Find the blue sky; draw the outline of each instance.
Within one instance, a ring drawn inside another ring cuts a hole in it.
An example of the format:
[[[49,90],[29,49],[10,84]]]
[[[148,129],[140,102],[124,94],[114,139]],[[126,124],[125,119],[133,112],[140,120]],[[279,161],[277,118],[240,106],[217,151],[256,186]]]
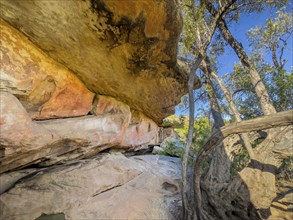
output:
[[[241,16],[238,22],[234,22],[229,28],[235,38],[240,42],[241,42],[246,52],[246,53],[250,54],[249,42],[246,36],[247,31],[252,28],[258,26],[264,26],[267,19],[276,17],[275,10],[267,9],[261,13],[257,13],[245,14]],[[225,74],[233,71],[234,63],[240,62],[234,51],[228,46],[225,50],[225,53],[219,57],[218,62],[218,74],[221,76]],[[284,51],[283,57],[288,60],[285,66],[285,69],[290,70],[293,65],[293,40],[292,35],[289,41],[288,40],[287,50]],[[176,115],[183,114],[188,114],[188,110],[182,112],[182,109],[176,108]],[[267,62],[271,62],[270,57],[267,57]],[[198,111],[197,106],[199,105],[195,105],[195,111]],[[203,103],[200,105],[204,105],[208,103]]]
[[[248,40],[246,36],[247,31],[252,28],[258,26],[264,26],[267,19],[277,16],[275,15],[276,10],[267,9],[261,13],[255,13],[242,15],[237,23],[233,23],[230,28],[230,30],[235,38],[240,42],[241,42],[246,52],[250,54],[249,44]],[[234,51],[227,46],[224,56],[219,57],[219,75],[223,75],[223,74],[231,72],[233,69],[234,63],[239,62],[239,60]],[[288,60],[284,68],[289,70],[292,66],[293,57],[292,56],[292,52],[293,48],[292,43],[293,39],[292,38],[288,41],[287,50],[285,50],[283,57]]]

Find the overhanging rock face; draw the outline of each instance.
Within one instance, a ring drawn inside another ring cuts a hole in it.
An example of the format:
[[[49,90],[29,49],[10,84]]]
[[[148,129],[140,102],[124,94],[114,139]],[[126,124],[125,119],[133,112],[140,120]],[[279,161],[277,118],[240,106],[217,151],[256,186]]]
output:
[[[187,91],[188,70],[177,63],[177,45],[181,27],[181,19],[176,0],[160,1],[118,1],[76,0],[72,1],[30,0],[2,0],[0,4],[1,16],[0,22],[1,30],[0,120],[1,135],[0,140],[0,173],[16,170],[35,164],[42,167],[91,157],[108,148],[118,148],[126,150],[143,148],[149,144],[156,144],[158,136],[158,125],[164,117],[173,113],[175,105]],[[195,87],[199,85],[195,81]]]
[[[13,219],[52,217],[71,219],[103,219],[107,218],[148,219],[178,219],[180,207],[180,189],[178,183],[180,175],[180,160],[154,156],[135,157],[130,159],[112,154],[100,160],[98,153],[109,148],[115,148],[123,151],[140,149],[150,144],[158,143],[158,124],[167,116],[173,113],[175,106],[187,91],[188,72],[177,63],[177,45],[182,23],[176,0],[129,0],[125,1],[115,0],[0,0],[0,7],[0,56],[1,60],[0,81],[0,201],[1,217]],[[19,183],[38,175],[48,168],[48,175],[35,179],[23,187],[29,190],[18,192]],[[22,197],[28,208],[20,202],[15,203],[15,198],[11,194]],[[63,203],[52,203],[52,198],[57,195]],[[15,204],[20,204],[21,208],[15,213]],[[47,177],[54,182],[47,182]]]
[[[36,45],[52,58],[70,69],[86,86],[91,92],[113,97],[129,105],[131,109],[140,111],[157,122],[161,122],[163,118],[173,113],[174,107],[182,95],[186,92],[187,74],[177,63],[177,45],[182,23],[176,0],[155,1],[151,0],[147,1],[87,0],[63,1],[44,1],[32,0],[28,1],[18,0],[1,0],[1,15],[4,20],[23,33]]]

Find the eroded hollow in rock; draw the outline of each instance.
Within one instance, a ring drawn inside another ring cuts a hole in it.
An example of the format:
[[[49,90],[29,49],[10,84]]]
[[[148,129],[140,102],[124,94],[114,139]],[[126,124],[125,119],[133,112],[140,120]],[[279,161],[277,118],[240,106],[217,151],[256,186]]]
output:
[[[43,213],[42,215],[35,219],[36,220],[65,220],[65,216],[64,213],[49,214],[45,214]]]
[[[162,184],[162,188],[167,191],[173,192],[173,193],[177,191],[178,189],[179,188],[175,185],[171,183],[165,182]]]

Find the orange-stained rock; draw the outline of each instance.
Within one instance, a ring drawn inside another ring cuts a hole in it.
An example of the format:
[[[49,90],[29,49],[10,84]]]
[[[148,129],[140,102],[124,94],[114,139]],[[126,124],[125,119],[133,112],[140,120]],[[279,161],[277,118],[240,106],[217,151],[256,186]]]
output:
[[[32,122],[30,117],[17,98],[11,94],[7,92],[0,92],[0,110],[1,114],[0,116],[1,122],[0,129],[1,133],[0,138],[0,144],[2,149],[4,149],[4,153],[2,158],[0,158],[1,168],[1,173],[5,167],[6,163],[10,163],[16,161],[17,165],[28,163],[38,158],[31,159],[25,158],[21,158],[21,154],[25,152],[33,151],[37,150],[46,145],[52,142],[57,141],[58,137],[55,133],[49,131],[43,127]],[[17,161],[17,159],[24,159],[26,162]]]
[[[39,49],[27,39],[24,35],[13,28],[2,20],[0,20],[1,30],[1,83],[0,85],[1,89],[16,95],[21,101],[33,119],[44,119],[62,117],[68,117],[86,115],[91,109],[93,97],[93,93],[88,90],[79,79],[75,76],[66,68],[56,62]]]
[[[127,104],[132,109],[142,112],[159,124],[165,117],[174,113],[174,107],[179,103],[181,96],[187,93],[188,74],[177,61],[178,42],[182,26],[182,22],[178,0],[119,0],[111,0],[103,1],[99,0],[49,1],[29,0],[0,0],[0,16],[11,25],[23,33],[38,47],[45,51],[48,55],[74,72],[90,90],[97,94],[101,94],[113,97]],[[32,62],[31,68],[40,68]],[[27,86],[30,82],[23,82],[23,87]],[[199,87],[197,79],[194,87]]]
[[[0,140],[0,162],[1,166],[0,173],[20,168],[32,164],[37,164],[41,166],[46,166],[72,160],[91,157],[103,150],[111,147],[138,148],[149,143],[157,137],[158,126],[153,121],[145,116],[141,113],[133,112],[133,119],[130,125],[131,112],[128,106],[109,97],[102,96],[98,99],[97,104],[100,114],[71,118],[43,120],[44,121],[33,121],[22,105],[16,97],[8,92],[0,92],[0,129],[1,133]]]
[[[131,117],[131,114],[129,106],[119,101],[118,101],[114,98],[106,96],[98,95],[97,95],[94,101],[93,106],[91,113],[95,115],[101,115],[111,113],[121,113],[129,115],[129,121]]]
[[[188,71],[177,62],[177,45],[182,23],[177,0],[163,1],[152,0],[146,1],[110,1],[88,0],[62,1],[15,0],[0,0],[1,46],[1,73],[0,90],[7,92],[3,109],[3,116],[0,120],[0,127],[5,132],[1,136],[0,159],[2,172],[8,171],[32,164],[44,166],[92,156],[109,147],[138,148],[156,140],[158,128],[156,124],[161,122],[164,117],[173,113],[175,105],[180,101],[180,97],[187,92]],[[10,101],[14,103],[11,109],[7,106]],[[131,114],[130,109],[134,110]]]
[[[105,149],[118,145],[122,142],[128,126],[130,118],[130,114],[114,113],[97,116],[92,115],[72,118],[44,120],[45,121],[32,121],[30,117],[17,98],[8,92],[0,92],[0,109],[1,115],[0,119],[1,123],[0,128],[1,133],[0,140],[0,150],[1,154],[0,163],[0,173],[23,167],[30,164],[37,164],[44,166],[60,163],[70,160],[90,157]]]

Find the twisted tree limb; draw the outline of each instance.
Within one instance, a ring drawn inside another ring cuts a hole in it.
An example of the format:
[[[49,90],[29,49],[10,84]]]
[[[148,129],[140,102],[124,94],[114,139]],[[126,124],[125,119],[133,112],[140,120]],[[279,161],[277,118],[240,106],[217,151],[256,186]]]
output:
[[[200,183],[202,166],[204,162],[208,156],[215,148],[219,146],[224,139],[229,136],[234,134],[238,134],[247,132],[267,129],[276,127],[292,125],[293,123],[293,110],[286,111],[277,113],[248,120],[240,122],[236,122],[220,128],[217,132],[213,134],[202,148],[197,157],[193,170],[194,192],[195,208],[197,220],[201,220],[205,219],[202,213],[202,200],[201,196]]]
[[[188,86],[189,100],[190,109],[189,114],[190,117],[189,122],[189,126],[185,148],[185,149],[182,161],[182,198],[183,214],[183,218],[187,220],[191,219],[193,214],[194,214],[192,209],[191,204],[188,200],[188,192],[187,173],[188,161],[190,149],[192,141],[193,132],[194,126],[194,98],[193,93],[195,74],[201,62],[204,58],[204,55],[210,43],[219,21],[225,14],[228,10],[237,0],[229,0],[224,6],[219,8],[215,15],[213,15],[214,19],[210,27],[210,30],[204,40],[199,47],[198,55],[192,66],[190,75],[189,76]],[[191,10],[195,11],[195,4],[193,4]]]

